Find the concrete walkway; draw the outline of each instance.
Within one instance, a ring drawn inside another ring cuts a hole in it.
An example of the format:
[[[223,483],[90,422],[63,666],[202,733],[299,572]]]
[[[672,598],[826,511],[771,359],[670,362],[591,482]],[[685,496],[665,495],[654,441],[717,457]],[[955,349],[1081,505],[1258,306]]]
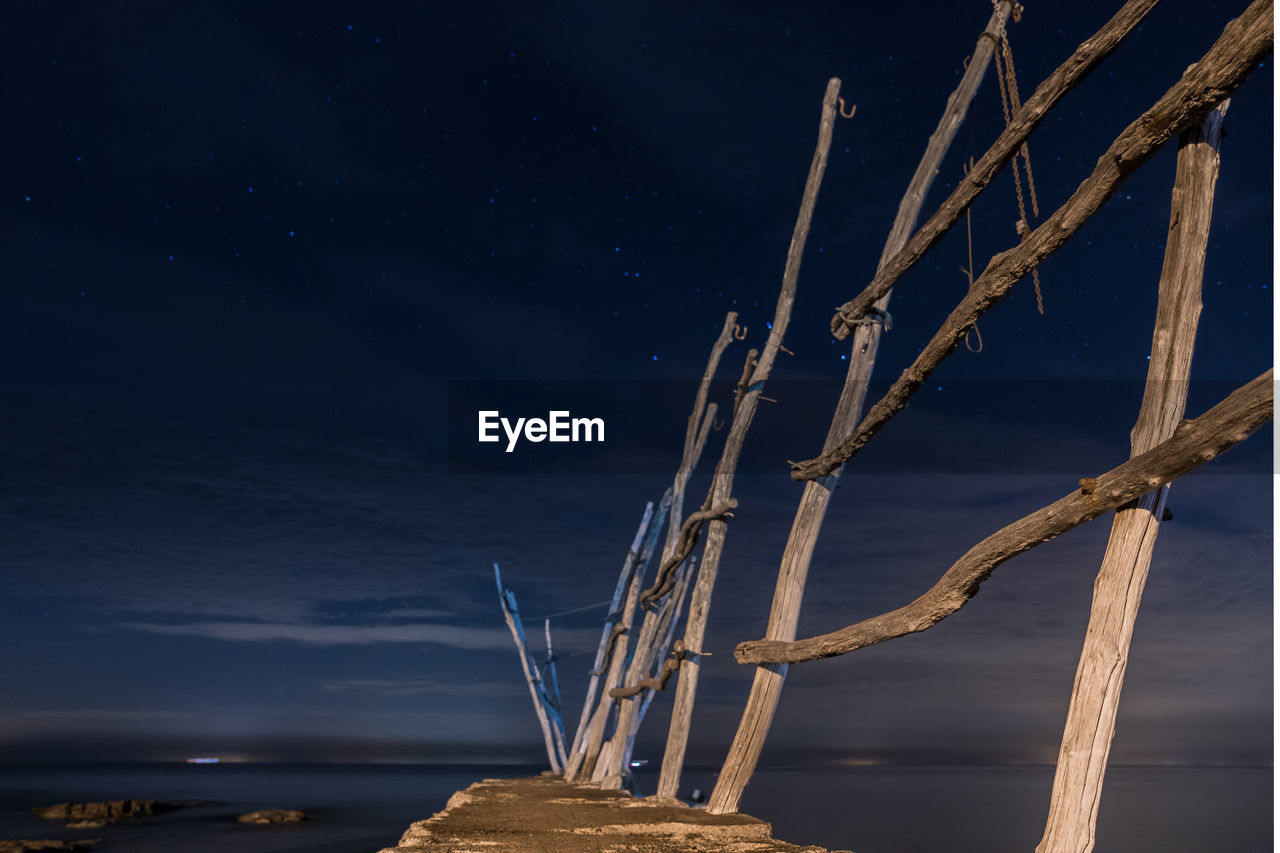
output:
[[[397,846],[379,853],[418,853],[422,851],[464,853],[706,853],[829,853],[822,848],[791,845],[772,838],[770,824],[746,815],[711,815],[675,800],[637,799],[628,793],[568,784],[553,776],[513,779],[487,779],[453,795],[443,811],[410,827]]]

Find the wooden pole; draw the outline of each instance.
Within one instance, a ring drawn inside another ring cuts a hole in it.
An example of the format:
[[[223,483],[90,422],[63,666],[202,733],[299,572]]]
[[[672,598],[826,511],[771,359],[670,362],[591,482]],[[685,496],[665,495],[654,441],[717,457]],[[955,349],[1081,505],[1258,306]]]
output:
[[[558,712],[561,711],[561,699],[555,663],[556,659],[553,651],[550,622],[548,617],[544,622],[544,629],[546,648],[546,663],[547,681],[549,685],[549,696]]]
[[[831,113],[824,112],[820,125],[819,146],[811,170],[811,187],[807,187],[785,267],[782,288],[763,353],[748,351],[729,433],[704,503],[705,507],[737,506],[732,494],[737,463],[767,380],[789,323],[803,250],[834,127],[834,109],[837,95],[830,95]],[[689,617],[681,644],[681,655],[677,661],[679,677],[657,791],[658,796],[677,797],[688,741],[700,669],[706,625],[727,531],[723,513],[715,513],[708,521],[707,543],[691,600]],[[644,699],[647,704],[652,698],[651,694]]]
[[[817,458],[792,464],[792,479],[805,480],[826,476],[844,464],[896,415],[941,363],[957,348],[975,322],[1041,261],[1062,246],[1148,158],[1177,133],[1199,123],[1207,112],[1233,92],[1271,51],[1273,44],[1273,0],[1256,0],[1238,18],[1228,23],[1217,42],[1164,96],[1120,134],[1066,203],[1015,247],[995,256],[961,301],[917,357],[852,432]],[[844,312],[846,322],[855,315]]]
[[[678,665],[680,653],[676,653],[673,666],[668,667],[668,656],[675,642],[675,635],[683,612],[683,608],[698,561],[696,556],[690,556],[686,565],[681,568],[671,596],[676,606],[668,611],[669,616],[660,627],[661,640],[656,644],[650,660],[649,670],[658,674],[657,678],[648,679],[636,712],[629,728],[623,751],[621,764],[624,778],[628,774],[637,733],[657,691],[665,688],[665,681]]]
[[[989,65],[997,33],[1012,9],[1012,2],[999,2],[976,44],[967,70],[948,102],[905,193],[879,260],[880,269],[902,249],[918,217],[926,194]],[[796,634],[799,612],[811,559],[831,496],[839,476],[838,469],[827,477],[806,483],[782,558],[766,633],[769,639],[792,640]],[[740,724],[707,806],[712,814],[734,813],[753,773],[777,708],[786,674],[786,666],[769,664],[758,667]],[[858,422],[884,326],[874,323],[855,323],[848,372],[823,449],[831,447]],[[874,305],[880,312],[886,311],[892,290],[883,293]]]
[[[514,594],[503,586],[499,566],[495,561],[494,566],[495,578],[503,614],[515,642],[538,721],[543,734],[552,772],[561,773],[566,764],[563,739],[563,727],[546,691],[536,665],[529,650]]]
[[[1135,621],[1157,537],[1168,487],[1163,485],[1116,512],[1108,545],[1094,587],[1092,610],[1076,675],[1058,760],[1045,831],[1037,853],[1088,853],[1093,849],[1098,808]],[[1172,436],[1185,411],[1192,358],[1201,307],[1202,279],[1218,171],[1221,122],[1228,105],[1225,101],[1197,127],[1184,132],[1180,138],[1171,210],[1146,387],[1137,421],[1131,435],[1131,456],[1138,457]]]
[[[657,546],[659,537],[672,502],[673,489],[669,486],[660,502],[656,513],[646,532],[638,555],[636,568],[629,581],[625,600],[617,623],[611,631],[602,668],[605,672],[601,685],[601,692],[587,729],[578,749],[571,757],[565,779],[572,782],[591,778],[601,750],[609,719],[616,702],[609,694],[609,689],[621,683],[626,664],[627,637],[632,627],[643,578]]]
[[[543,620],[546,649],[546,657],[542,685],[552,722],[552,733],[556,743],[557,754],[561,763],[561,774],[567,765],[568,751],[567,737],[564,727],[562,707],[551,634],[549,618]]]
[[[636,569],[637,561],[644,536],[652,518],[654,506],[650,500],[646,506],[632,543],[624,561],[604,624],[590,676],[582,710],[570,752],[570,762],[578,752],[587,729],[591,713],[597,702],[601,677],[604,673],[605,660],[613,629],[621,615],[620,610],[630,580]]]
[[[1080,488],[986,537],[952,565],[928,592],[908,605],[826,634],[795,641],[758,640],[740,643],[734,655],[742,663],[795,663],[840,655],[893,638],[924,631],[962,608],[977,592],[981,584],[1004,562],[1172,481],[1222,454],[1273,418],[1272,371],[1266,371],[1196,419],[1179,423],[1172,437],[1151,450],[1095,478],[1082,478]]]

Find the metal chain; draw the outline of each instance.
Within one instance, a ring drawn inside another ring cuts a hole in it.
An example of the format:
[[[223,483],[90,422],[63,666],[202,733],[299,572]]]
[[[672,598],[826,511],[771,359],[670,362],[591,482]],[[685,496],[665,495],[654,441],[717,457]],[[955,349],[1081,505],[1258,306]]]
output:
[[[998,16],[998,26],[997,39],[1000,48],[992,53],[1006,126],[1012,123],[1012,115],[1017,113],[1021,107],[1011,46],[1002,16]],[[1027,217],[1018,162],[1018,155],[1016,151],[1011,163],[1019,215],[1016,229],[1021,239],[1025,239],[1032,231]],[[1034,216],[1039,216],[1038,202],[1031,170],[1028,145],[1024,142],[1020,148],[1026,171],[1033,212]],[[1032,273],[1038,312],[1044,314],[1043,297],[1037,268],[1033,268]],[[994,6],[998,9],[1001,0],[992,0]],[[1015,21],[1021,16],[1015,15]]]

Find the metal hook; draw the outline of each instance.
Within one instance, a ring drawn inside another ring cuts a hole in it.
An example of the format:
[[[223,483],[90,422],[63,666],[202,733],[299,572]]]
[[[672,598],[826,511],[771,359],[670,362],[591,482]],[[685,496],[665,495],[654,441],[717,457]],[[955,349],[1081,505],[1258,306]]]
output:
[[[713,417],[712,425],[712,429],[717,432],[723,430],[725,423],[723,420],[715,419]]]
[[[839,105],[839,111],[842,118],[850,119],[854,117],[856,110],[856,104],[851,107],[847,113],[845,110],[845,101],[843,97],[838,97]]]
[[[735,324],[734,329],[734,338],[737,340],[745,340],[747,336],[747,327]]]

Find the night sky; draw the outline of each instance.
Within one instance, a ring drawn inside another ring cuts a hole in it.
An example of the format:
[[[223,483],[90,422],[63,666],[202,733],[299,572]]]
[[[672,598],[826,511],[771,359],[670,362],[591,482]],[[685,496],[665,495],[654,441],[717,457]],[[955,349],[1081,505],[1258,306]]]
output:
[[[909,176],[989,13],[989,4],[539,4],[283,3],[28,4],[10,9],[3,46],[0,222],[6,267],[0,292],[0,642],[0,757],[42,760],[232,758],[376,761],[539,760],[543,747],[492,583],[496,560],[529,618],[587,608],[553,620],[569,717],[575,721],[608,596],[646,500],[657,501],[675,471],[693,386],[728,309],[738,311],[750,339],[727,353],[723,376],[735,379],[746,347],[763,345],[812,152],[826,79],[837,75],[857,117],[839,121],[781,361],[755,428],[764,437],[742,478],[712,613],[690,759],[721,761],[752,678],[731,660],[734,643],[762,636],[780,554],[801,488],[787,477],[786,460],[816,456],[847,365],[827,322],[869,280]],[[1166,145],[1041,272],[1046,314],[1039,316],[1029,279],[982,320],[983,352],[958,351],[879,439],[899,452],[848,466],[811,570],[800,634],[822,632],[910,602],[974,542],[1125,459],[1147,362],[1176,152]],[[1100,519],[1005,565],[962,612],[927,633],[792,669],[765,760],[1053,761],[1109,523]],[[1173,488],[1136,632],[1113,753],[1114,761],[1269,764],[1272,738],[1271,428]],[[1234,96],[1226,124],[1189,416],[1271,364],[1273,87],[1270,58]],[[685,389],[637,409],[611,449],[639,463],[514,473],[449,465],[449,384],[476,380],[510,384],[584,379],[648,401],[658,379]],[[1165,0],[1123,46],[1060,104],[1030,140],[1042,219],[1067,198],[1113,138],[1168,88],[1247,4]],[[963,226],[899,283],[875,377],[894,380],[966,291]],[[1011,33],[1023,98],[1121,5],[1120,1],[1029,5]],[[930,213],[1004,125],[990,71],[924,207]],[[976,265],[1015,243],[1016,201],[1008,169],[972,208]],[[635,756],[658,759],[670,699],[655,701]],[[724,433],[714,436],[689,494],[699,504]],[[1068,395],[1048,418],[1031,398],[1041,385]]]

